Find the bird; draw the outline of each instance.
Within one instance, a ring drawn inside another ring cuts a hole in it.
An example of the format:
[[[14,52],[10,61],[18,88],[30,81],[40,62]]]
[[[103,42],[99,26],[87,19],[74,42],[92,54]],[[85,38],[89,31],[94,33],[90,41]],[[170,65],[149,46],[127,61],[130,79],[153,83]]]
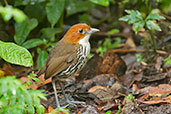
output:
[[[45,64],[41,69],[38,74],[39,75],[45,73],[45,79],[52,78],[52,84],[55,96],[57,108],[58,108],[62,107],[60,106],[57,94],[56,89],[55,81],[58,81],[63,80],[69,77],[75,73],[77,73],[84,67],[87,62],[89,53],[90,53],[90,46],[89,39],[91,35],[92,34],[99,31],[99,29],[93,28],[92,28],[88,25],[84,23],[80,23],[72,26],[71,27],[66,33],[61,40],[57,42],[55,46],[50,52]],[[65,95],[65,97],[68,103],[72,103],[71,102]],[[66,94],[64,93],[63,93],[64,95]]]

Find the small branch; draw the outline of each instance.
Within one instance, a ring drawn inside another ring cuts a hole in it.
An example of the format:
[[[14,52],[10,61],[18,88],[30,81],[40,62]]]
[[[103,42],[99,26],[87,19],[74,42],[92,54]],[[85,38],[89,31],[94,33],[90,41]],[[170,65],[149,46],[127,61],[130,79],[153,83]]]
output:
[[[5,5],[8,6],[8,4],[7,0],[4,0]]]
[[[128,38],[129,35],[124,33],[121,33],[109,34],[106,32],[96,32],[98,33],[94,33],[94,35],[105,36],[117,37],[121,37]]]
[[[113,50],[108,50],[114,53],[137,53],[135,52],[140,53],[149,52],[153,52],[155,51],[151,49],[147,50],[143,50],[129,49],[111,49]],[[157,53],[160,54],[167,55],[168,53],[164,51],[160,50],[156,50]],[[96,53],[96,52],[95,48],[94,51],[92,48],[91,52]]]

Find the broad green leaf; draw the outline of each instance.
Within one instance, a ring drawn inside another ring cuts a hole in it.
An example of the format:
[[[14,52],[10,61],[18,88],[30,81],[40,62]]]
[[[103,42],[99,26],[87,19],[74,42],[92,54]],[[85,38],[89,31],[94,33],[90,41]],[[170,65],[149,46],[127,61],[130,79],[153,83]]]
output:
[[[48,58],[48,53],[45,51],[44,51],[39,48],[37,50],[38,53],[37,64],[38,69],[40,70],[46,62],[47,56]]]
[[[63,32],[62,31],[62,29],[60,28],[44,28],[40,31],[43,33],[43,37],[47,38],[48,39],[54,39],[56,34]]]
[[[104,6],[109,6],[110,1],[109,3],[109,1],[111,0],[88,0],[96,4],[98,4]]]
[[[33,29],[38,25],[38,21],[35,19],[26,19],[24,22],[20,23],[16,23],[15,26],[15,34],[14,39],[17,44],[22,45],[23,41],[24,42],[31,31]]]
[[[150,13],[147,17],[146,20],[158,20],[165,19],[165,17],[161,16],[158,14],[154,14]]]
[[[4,59],[6,61],[11,63],[25,66],[30,67],[28,66],[33,66],[33,62],[32,57],[28,50],[23,47],[17,45],[13,43],[7,43],[0,41],[0,57]]]
[[[62,14],[63,13],[65,0],[50,0],[49,4],[48,2],[46,6],[46,11],[49,23],[50,22],[52,26],[52,27],[57,23]]]
[[[46,11],[44,9],[42,5],[37,3],[38,4],[31,5],[31,4],[26,6],[25,10],[28,14],[29,18],[35,18],[40,22],[42,22],[46,15]]]
[[[150,20],[149,19],[146,23],[147,28],[150,30],[154,29],[158,31],[161,31],[160,27],[152,21]]]
[[[87,11],[88,9],[94,6],[91,2],[87,1],[79,0],[66,0],[66,6],[67,16],[69,16],[79,12]]]
[[[32,40],[28,40],[22,44],[22,46],[28,49],[33,48],[44,43],[42,40],[38,39],[30,39]]]

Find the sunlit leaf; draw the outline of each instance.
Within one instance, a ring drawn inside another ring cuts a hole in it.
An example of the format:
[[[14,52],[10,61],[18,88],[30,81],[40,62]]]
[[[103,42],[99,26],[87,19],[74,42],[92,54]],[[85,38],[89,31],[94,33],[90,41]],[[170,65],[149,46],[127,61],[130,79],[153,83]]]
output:
[[[15,20],[17,23],[19,23],[23,22],[26,18],[27,16],[23,13],[24,12],[16,8],[13,8],[13,7],[9,5],[5,7],[0,6],[0,13],[5,21],[9,21],[13,16]]]
[[[152,21],[150,20],[146,22],[146,25],[149,30],[156,29],[154,30],[161,31],[160,27]]]
[[[29,66],[33,66],[33,62],[32,57],[28,50],[23,47],[17,45],[13,43],[7,43],[0,41],[0,57],[4,59],[6,61],[14,64],[23,65],[28,67]]]
[[[96,4],[98,4],[104,6],[109,6],[110,0],[88,0]]]
[[[150,13],[147,17],[146,20],[158,20],[165,19],[165,17],[161,16],[158,14],[154,14]]]

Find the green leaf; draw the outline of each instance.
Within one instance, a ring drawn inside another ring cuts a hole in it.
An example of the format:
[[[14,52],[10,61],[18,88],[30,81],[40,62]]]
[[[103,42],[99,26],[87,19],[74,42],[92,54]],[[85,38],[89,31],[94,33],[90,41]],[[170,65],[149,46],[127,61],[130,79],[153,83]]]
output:
[[[139,28],[143,28],[145,24],[145,22],[140,12],[136,10],[125,10],[126,14],[127,13],[129,14],[125,16],[120,18],[119,20],[122,21],[124,21],[128,23],[129,24],[133,24],[133,27],[136,34],[137,34],[137,33],[139,30]]]
[[[108,34],[112,34],[120,32],[119,31],[119,29],[113,29],[109,31],[108,30]]]
[[[0,41],[0,57],[4,59],[6,61],[14,64],[23,65],[29,67],[29,66],[33,66],[33,62],[32,57],[28,50],[24,48],[13,43],[7,43]]]
[[[110,4],[109,0],[88,0],[96,4],[98,4],[104,6],[109,6],[109,2]]]
[[[140,21],[143,21],[143,18],[140,12],[136,10],[125,10],[126,14],[127,13],[129,14],[123,17],[119,18],[120,21],[124,21],[129,23],[127,24],[133,24]]]
[[[111,114],[112,111],[110,110],[105,113],[106,114]]]
[[[48,53],[45,51],[44,51],[39,48],[37,50],[38,53],[37,64],[38,69],[40,70],[46,62],[47,56],[48,58]]]
[[[16,43],[20,45],[24,42],[31,31],[33,29],[38,25],[38,21],[35,19],[26,19],[24,22],[20,23],[16,23],[15,26],[15,34],[14,39]]]
[[[62,29],[60,28],[43,28],[41,31],[42,34],[43,32],[43,37],[47,38],[48,39],[54,39],[56,34],[63,32],[62,31]]]
[[[49,23],[50,22],[51,23],[52,27],[56,24],[61,16],[64,9],[64,6],[65,0],[50,0],[49,4],[48,2],[46,6],[46,11]]]
[[[4,83],[7,85],[5,87],[7,91],[0,92],[0,106],[1,108],[0,113],[3,114],[35,114],[35,108],[38,114],[44,114],[44,109],[42,105],[40,103],[40,98],[46,99],[45,96],[46,96],[43,92],[42,90],[27,90],[26,86],[23,85],[25,84],[21,84],[20,80],[16,79],[15,76],[9,76],[1,78],[0,79],[0,88],[2,88]],[[35,99],[33,98],[36,98],[36,101],[34,101]]]
[[[66,6],[67,16],[69,16],[79,12],[87,11],[89,9],[94,6],[91,2],[87,1],[79,0],[66,0]]]
[[[154,14],[150,13],[147,17],[146,20],[158,20],[165,19],[165,17],[161,16],[158,14]]]
[[[22,44],[22,46],[28,49],[33,48],[44,43],[42,40],[38,39],[30,39],[32,40],[28,40]]]
[[[41,4],[35,3],[37,4],[32,5],[32,4],[27,5],[25,9],[25,12],[27,12],[30,19],[31,18],[35,18],[40,22],[42,22],[46,15],[46,12]]]
[[[121,38],[119,37],[117,37],[113,40],[115,40],[115,42],[107,47],[108,49],[112,49],[117,47],[120,43],[121,42]]]
[[[132,92],[131,95],[130,93],[127,97],[126,95],[126,98],[132,101],[133,103],[134,101],[134,97]]]
[[[144,21],[140,21],[138,22],[133,24],[133,27],[136,34],[138,33],[139,29],[139,28],[143,28],[145,24],[145,22]]]
[[[44,106],[40,105],[36,105],[36,110],[37,114],[44,114],[45,113],[45,109]]]
[[[146,23],[147,28],[150,30],[154,29],[158,31],[161,31],[160,27],[152,21],[150,20],[149,19]]]
[[[171,65],[171,55],[170,53],[169,57],[167,57],[164,61],[165,64],[167,65]]]
[[[16,8],[13,8],[13,7],[9,5],[5,7],[0,6],[0,13],[5,21],[9,21],[13,16],[14,18],[17,23],[21,23],[22,22],[25,20],[27,16],[20,10]]]

